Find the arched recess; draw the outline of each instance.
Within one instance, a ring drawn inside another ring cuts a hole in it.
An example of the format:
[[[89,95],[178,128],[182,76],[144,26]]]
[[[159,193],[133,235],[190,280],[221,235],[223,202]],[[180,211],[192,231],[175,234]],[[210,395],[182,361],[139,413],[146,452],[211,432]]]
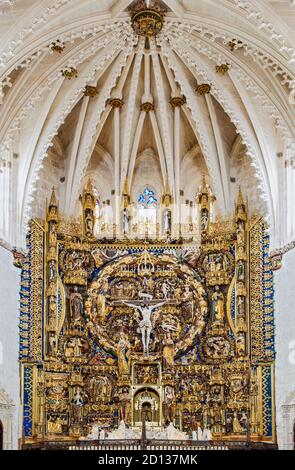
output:
[[[86,172],[84,177],[81,183],[80,190],[80,194],[82,191],[89,178],[93,181],[93,183],[100,194],[102,199],[108,199],[110,195],[109,188],[113,188],[113,182],[114,162],[113,157],[109,154],[107,150],[97,143],[96,143],[93,153]]]
[[[155,191],[159,195],[161,195],[164,188],[163,180],[162,178],[161,167],[158,156],[155,153],[153,149],[147,148],[137,156],[136,161],[133,179],[131,188],[130,188],[132,196],[136,197],[139,193],[143,186],[151,186]]]
[[[143,421],[148,422],[152,425],[160,426],[161,422],[161,412],[160,414],[161,406],[160,397],[158,392],[154,388],[150,387],[144,387],[137,390],[134,395],[133,400],[133,426],[142,426]]]

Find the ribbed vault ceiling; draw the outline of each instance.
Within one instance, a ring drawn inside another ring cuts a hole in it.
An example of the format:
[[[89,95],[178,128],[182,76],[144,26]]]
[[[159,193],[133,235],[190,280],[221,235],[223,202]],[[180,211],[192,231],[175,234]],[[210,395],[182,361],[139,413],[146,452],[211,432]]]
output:
[[[1,206],[6,219],[2,224],[2,238],[11,244],[22,245],[29,218],[43,213],[49,185],[55,180],[62,210],[68,215],[75,214],[80,191],[87,177],[91,175],[103,199],[111,199],[114,193],[120,193],[127,177],[131,192],[136,193],[142,184],[152,184],[159,193],[163,191],[167,178],[174,197],[193,200],[202,174],[206,173],[218,199],[218,209],[223,215],[232,210],[238,184],[242,186],[251,211],[261,211],[270,221],[276,246],[294,238],[292,197],[288,192],[292,186],[295,130],[294,95],[294,65],[295,61],[294,6],[289,1],[279,2],[251,0],[164,0],[167,11],[162,32],[148,42],[136,35],[131,26],[128,0],[64,0],[46,1],[17,0],[0,3],[1,16],[0,75],[2,101],[0,119],[0,137],[3,187]],[[185,103],[175,111],[170,103],[171,98],[185,96]],[[202,84],[210,84],[210,93],[199,95],[195,89]],[[86,85],[96,87],[98,92],[94,97],[85,96]],[[62,70],[77,69],[77,76],[70,79],[63,76]],[[52,44],[58,41],[65,46],[61,54],[52,50]],[[216,65],[228,64],[228,72],[223,75],[217,72]],[[110,99],[122,99],[122,108],[116,108]],[[148,111],[142,109],[142,103],[151,103],[153,108]]]

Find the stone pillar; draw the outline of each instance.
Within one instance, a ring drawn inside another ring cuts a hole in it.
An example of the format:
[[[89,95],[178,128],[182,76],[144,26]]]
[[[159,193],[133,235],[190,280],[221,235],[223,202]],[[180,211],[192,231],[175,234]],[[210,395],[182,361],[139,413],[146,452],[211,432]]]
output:
[[[167,177],[165,189],[164,193],[161,199],[160,212],[160,217],[161,235],[166,238],[170,238],[172,236],[173,222],[173,215],[172,210],[173,198],[169,186],[168,177]]]
[[[181,203],[180,198],[180,161],[181,157],[180,152],[180,141],[181,143],[180,134],[180,107],[186,103],[186,100],[184,96],[177,96],[171,98],[170,103],[174,113],[174,157],[175,179],[175,199],[174,222],[176,226],[175,232],[178,236],[180,233],[180,226],[179,228],[180,220]]]
[[[120,172],[120,111],[123,105],[123,101],[119,98],[112,98],[109,102],[114,110],[114,164],[115,194],[115,215],[114,219],[117,230],[116,231],[120,233]]]

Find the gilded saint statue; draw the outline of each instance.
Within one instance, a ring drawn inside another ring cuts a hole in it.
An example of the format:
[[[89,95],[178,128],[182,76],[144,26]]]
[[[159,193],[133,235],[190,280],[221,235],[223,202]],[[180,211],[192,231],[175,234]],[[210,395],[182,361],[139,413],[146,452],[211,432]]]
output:
[[[237,412],[234,413],[233,422],[233,432],[236,434],[242,434],[243,432],[244,431],[242,426],[241,425],[237,415]]]
[[[131,397],[128,388],[124,387],[119,396],[121,407],[120,411],[120,415],[121,421],[124,421],[125,423],[129,423],[130,419],[131,405]]]
[[[50,415],[48,418],[47,425],[47,429],[49,434],[61,434],[62,432],[62,422],[60,417],[54,418],[54,417]]]
[[[83,300],[82,296],[78,291],[78,287],[74,285],[74,289],[73,291],[70,295],[70,315],[71,321],[76,322],[80,321],[82,317],[83,313]]]
[[[165,395],[163,403],[163,412],[164,424],[167,425],[174,422],[175,414],[175,401],[174,390],[171,386],[167,386],[165,389]]]
[[[165,209],[163,215],[163,225],[164,233],[166,234],[170,234],[171,232],[171,212],[169,209]]]
[[[107,377],[103,377],[102,381],[101,394],[101,398],[102,402],[109,402],[111,395],[112,390],[112,386],[110,381]]]
[[[127,234],[129,233],[130,223],[130,217],[129,212],[127,208],[124,208],[122,214],[122,224],[123,234]]]
[[[56,265],[54,261],[55,260],[50,260],[48,264],[49,276],[49,281],[53,281],[51,280],[55,279],[56,275]]]
[[[51,355],[56,355],[57,353],[57,339],[55,333],[51,331],[49,334],[48,339],[48,354]]]
[[[99,293],[97,296],[97,304],[98,314],[102,324],[106,323],[105,322],[106,314],[106,302],[105,297],[103,294]]]
[[[73,357],[75,354],[75,342],[73,338],[69,338],[67,342],[66,342],[64,347],[65,355],[66,358]]]
[[[119,374],[120,376],[124,375],[129,374],[129,363],[128,363],[130,348],[131,346],[129,341],[128,338],[124,332],[122,332],[121,331],[119,340],[116,347],[116,352],[118,360],[118,364]]]
[[[245,279],[245,269],[244,262],[241,260],[239,260],[237,266],[237,279],[240,281],[244,281]]]
[[[202,209],[201,214],[201,230],[202,232],[207,230],[208,228],[208,221],[209,221],[208,217],[208,213],[207,209]]]
[[[236,341],[237,355],[240,357],[245,355],[246,347],[245,333],[243,332],[239,332]]]
[[[164,370],[171,369],[174,367],[174,343],[173,341],[171,332],[168,332],[162,343],[163,345],[162,353],[163,359],[163,368]]]
[[[71,403],[72,413],[72,419],[74,423],[81,422],[83,417],[83,412],[84,400],[82,396],[79,388],[78,388],[73,398]]]
[[[213,318],[216,321],[223,321],[224,319],[224,296],[219,287],[220,286],[215,286],[215,290],[213,294],[212,295]]]
[[[93,213],[92,209],[86,209],[85,214],[85,232],[87,236],[92,236],[93,234],[93,227],[94,229],[93,222]],[[91,197],[90,198],[92,201]]]
[[[245,230],[244,223],[241,219],[238,223],[237,232],[237,239],[238,245],[244,245],[245,243]]]

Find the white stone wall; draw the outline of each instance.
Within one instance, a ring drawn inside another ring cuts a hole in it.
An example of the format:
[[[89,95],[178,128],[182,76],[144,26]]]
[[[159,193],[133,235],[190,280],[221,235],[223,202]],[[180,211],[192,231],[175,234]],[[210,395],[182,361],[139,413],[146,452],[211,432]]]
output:
[[[276,301],[275,306],[276,336],[276,349],[277,353],[276,362],[276,399],[278,440],[280,448],[285,449],[291,444],[287,442],[287,434],[289,435],[295,419],[295,410],[293,414],[293,420],[289,420],[288,430],[284,429],[284,423],[287,424],[283,417],[283,411],[282,406],[287,404],[291,395],[295,393],[295,295],[295,249],[284,255],[282,268],[275,272],[275,297]]]
[[[5,391],[4,395],[0,393],[0,418],[4,426],[4,444],[6,448],[18,448],[19,424],[18,416],[19,414],[19,375],[18,352],[19,292],[19,286],[20,270],[13,266],[12,255],[9,251],[0,246],[0,296],[1,300],[0,315],[0,340],[2,352],[0,359],[0,392]],[[7,402],[6,398],[12,401],[13,406]]]
[[[58,153],[52,151],[48,153],[48,156],[44,160],[44,167],[40,170],[39,179],[36,185],[36,191],[34,195],[34,200],[32,204],[32,218],[36,217],[39,218],[44,218],[47,209],[46,202],[48,203],[53,187],[55,188],[59,199],[62,203],[64,199],[63,194],[64,188],[64,184],[60,184],[60,177],[64,175],[64,165],[63,161],[61,157]]]
[[[261,191],[259,187],[259,183],[255,175],[255,170],[251,164],[251,159],[243,152],[234,157],[231,163],[232,164],[231,171],[231,176],[235,176],[236,180],[235,184],[231,184],[231,191],[232,211],[234,208],[234,203],[236,200],[239,186],[241,188],[245,202],[246,201],[250,215],[257,213],[264,215],[266,215],[267,211],[265,203],[261,198]]]

